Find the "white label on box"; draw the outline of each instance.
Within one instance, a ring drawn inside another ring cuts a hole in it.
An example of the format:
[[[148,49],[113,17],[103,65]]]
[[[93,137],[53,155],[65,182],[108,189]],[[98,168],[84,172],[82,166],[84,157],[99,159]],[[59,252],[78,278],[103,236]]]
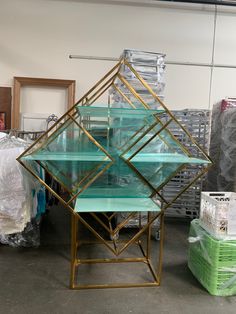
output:
[[[229,205],[228,218],[228,235],[236,235],[236,200],[231,200]]]

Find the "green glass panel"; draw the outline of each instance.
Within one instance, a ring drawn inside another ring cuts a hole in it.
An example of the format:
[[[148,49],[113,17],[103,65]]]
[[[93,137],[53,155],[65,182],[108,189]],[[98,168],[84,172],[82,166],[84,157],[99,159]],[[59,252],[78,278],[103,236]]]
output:
[[[58,181],[74,195],[80,193],[78,198],[84,200],[88,198],[93,199],[134,199],[142,201],[149,198],[153,190],[145,181],[149,181],[154,188],[158,187],[175,173],[182,164],[201,164],[207,162],[198,158],[189,158],[174,137],[167,130],[162,130],[163,124],[157,121],[156,117],[161,116],[163,110],[154,110],[126,108],[114,108],[98,106],[78,106],[73,118],[69,117],[56,131],[48,137],[41,147],[31,151],[22,158],[29,163],[35,161],[42,166]],[[109,201],[114,205],[114,201]]]
[[[94,199],[85,198],[81,199],[79,198],[76,200],[75,209],[76,212],[133,212],[152,211],[157,212],[161,210],[151,199],[147,198],[92,198]]]
[[[73,120],[67,122],[66,127],[62,127],[49,137],[43,147],[24,157],[23,160],[37,160],[52,176],[69,190],[75,193],[79,192],[91,179],[105,168],[112,160],[101,149],[101,148],[93,142],[83,130]]]

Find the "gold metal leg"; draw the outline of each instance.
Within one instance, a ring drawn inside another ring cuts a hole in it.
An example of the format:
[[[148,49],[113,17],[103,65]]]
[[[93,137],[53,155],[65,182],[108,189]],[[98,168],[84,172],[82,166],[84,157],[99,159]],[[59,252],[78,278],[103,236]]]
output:
[[[70,284],[70,288],[73,289],[74,289],[75,283],[75,274],[76,266],[77,248],[77,236],[78,220],[76,215],[72,214],[71,215],[71,267]]]
[[[143,257],[129,258],[110,258],[88,259],[81,259],[77,257],[77,252],[79,248],[77,240],[78,222],[80,218],[76,215],[72,215],[71,220],[71,267],[70,288],[78,290],[83,289],[93,289],[116,288],[143,287],[159,286],[162,267],[161,267],[160,263],[162,263],[163,237],[163,212],[159,215],[161,222],[161,236],[160,241],[159,264],[156,272],[151,262],[151,228],[153,221],[150,213],[148,213],[147,228],[144,228],[142,232],[144,234],[147,230],[147,246],[146,253],[142,245],[141,240],[135,242],[136,236],[133,237],[134,241],[132,243],[139,246]],[[105,284],[77,284],[75,276],[77,270],[81,265],[86,264],[100,264],[103,263],[112,263],[116,264],[117,263],[121,264],[130,263],[143,263],[147,265],[153,278],[153,281],[136,283],[127,283]]]
[[[158,264],[158,268],[157,275],[159,279],[159,283],[161,283],[162,269],[163,253],[164,234],[164,212],[163,212],[160,217],[160,240],[159,253]]]

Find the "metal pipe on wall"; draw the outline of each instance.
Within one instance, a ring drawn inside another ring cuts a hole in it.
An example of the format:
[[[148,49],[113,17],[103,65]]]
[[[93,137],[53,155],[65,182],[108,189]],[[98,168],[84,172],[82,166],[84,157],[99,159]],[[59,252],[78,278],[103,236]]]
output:
[[[171,61],[165,61],[166,66],[167,65],[171,65],[190,66],[207,67],[212,68],[210,67],[219,68],[223,68],[236,69],[236,65],[224,64],[219,64],[203,63],[197,62],[177,61],[173,61],[169,60]],[[77,55],[69,55],[69,58],[72,59],[90,60],[99,61],[106,61],[117,62],[119,59],[120,58],[110,57],[95,56]]]
[[[220,0],[190,0],[186,1],[182,0],[156,0],[154,1],[171,2],[184,3],[201,4],[215,5],[232,6],[236,6],[236,1],[234,0],[230,1]]]

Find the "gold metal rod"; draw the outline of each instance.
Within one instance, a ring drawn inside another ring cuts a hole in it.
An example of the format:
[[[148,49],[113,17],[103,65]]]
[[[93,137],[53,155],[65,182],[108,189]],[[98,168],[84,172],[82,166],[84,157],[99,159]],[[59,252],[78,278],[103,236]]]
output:
[[[137,99],[140,101],[145,109],[150,109],[149,105],[145,102],[142,98],[129,83],[119,72],[117,75],[117,76],[121,81],[129,90],[135,97]]]
[[[71,121],[70,117],[62,124],[64,125],[60,126],[57,128],[58,125],[57,122],[51,127],[54,127],[55,125],[55,130],[50,135],[45,142],[41,144],[42,145],[36,148],[38,149],[35,149],[33,153],[34,153],[40,150],[45,148],[47,145],[47,147],[55,140],[59,137],[61,133],[65,131],[73,122],[74,121]],[[48,131],[47,131],[42,135],[47,135],[48,133]],[[37,139],[36,142],[33,143],[33,145],[37,143]],[[63,117],[67,115],[66,113]],[[76,113],[72,114],[75,115]],[[24,154],[26,152],[25,150]],[[59,121],[58,119],[57,121]]]
[[[81,216],[82,215],[79,215],[79,219],[84,225],[84,226],[94,234],[96,238],[100,240],[115,256],[117,256],[117,252],[107,243],[108,242],[104,240],[102,236],[93,229]]]
[[[100,213],[108,220],[109,220],[109,218],[106,213],[102,212],[104,213]]]
[[[54,124],[44,133],[21,154],[19,156],[17,159],[17,160],[21,158],[23,156],[37,143],[54,128],[56,128],[59,124],[64,118],[64,117],[72,112],[74,116],[75,112],[74,111],[79,103],[84,101],[84,98],[86,101],[87,96],[103,82],[106,78],[110,76],[110,74],[116,70],[120,65],[123,60],[121,61],[119,61],[110,71],[93,86],[86,94],[77,101],[73,107],[72,107],[59,118],[55,124]],[[53,132],[55,132],[59,129],[57,129]]]
[[[146,255],[148,260],[150,259],[151,245],[151,225],[149,225],[147,229],[147,244]],[[149,211],[148,214],[147,221],[149,224],[150,220],[151,215]]]
[[[202,171],[187,185],[176,197],[171,200],[171,202],[167,203],[168,204],[163,207],[163,210],[165,210],[177,200],[186,190],[198,180],[201,176],[205,174],[212,165],[209,165],[202,170],[204,171]]]
[[[75,114],[75,110],[77,106],[80,102],[84,102],[82,101],[87,98],[87,96],[103,82],[106,78],[110,76],[110,74],[120,67],[121,62],[123,62],[123,60],[121,60],[101,79],[81,98],[77,101],[73,107],[72,107],[59,118],[55,124],[54,124],[31,145],[21,154],[19,156],[17,159],[18,160],[24,156],[27,152],[31,150],[36,143],[37,143],[52,130],[52,129],[57,127],[64,118],[67,115],[71,113],[74,115]],[[57,129],[49,136],[51,137],[57,130]]]
[[[149,223],[148,223],[138,232],[137,232],[135,236],[130,240],[120,249],[118,253],[119,255],[126,249],[142,235],[149,226],[150,225],[156,220],[154,219],[157,219],[161,213],[160,211],[159,213],[155,215],[155,216],[151,218]]]
[[[175,117],[169,110],[162,101],[157,95],[146,82],[138,73],[138,72],[134,70],[132,66],[125,60],[124,59],[124,64],[128,66],[142,84],[152,95],[160,104],[165,110],[179,126],[189,137],[192,142],[198,147],[203,154],[208,160],[208,161],[213,162],[209,156],[206,153],[192,136],[189,132]]]
[[[78,191],[75,195],[74,194],[72,198],[66,203],[69,204],[90,186],[93,182],[110,168],[114,163],[112,162],[108,164],[107,164],[105,168],[104,168],[100,171],[81,188],[79,192]]]
[[[152,136],[142,145],[140,145],[142,146],[127,159],[130,160],[137,154],[147,145],[160,133],[167,127],[172,120],[170,120],[165,124]]]
[[[131,212],[124,221],[123,221],[115,228],[114,233],[115,234],[119,231],[129,222],[131,218],[135,216],[137,213],[138,212]]]
[[[159,136],[160,140],[164,142],[164,143],[171,151],[176,152],[176,149],[173,148],[168,142],[169,141],[166,141],[159,133],[158,138]]]
[[[103,84],[102,85],[90,98],[88,98],[86,103],[84,103],[85,106],[89,106],[93,104],[96,100],[98,98],[110,87],[111,87],[113,78],[117,75],[116,74],[114,75],[107,81]]]
[[[76,222],[75,215],[71,214],[71,268],[70,283],[70,287],[73,288],[74,288],[75,277],[75,273],[76,257],[76,252],[77,248],[75,244],[76,244],[76,235],[75,226]]]
[[[54,180],[58,183],[70,194],[72,194],[72,191],[69,190],[68,187],[65,186],[54,174],[50,172],[46,166],[47,165],[43,165],[39,160],[35,160],[35,162],[47,172]],[[63,175],[65,176],[64,173]]]
[[[34,177],[44,186],[54,195],[57,199],[71,211],[71,213],[74,213],[74,209],[65,202],[56,192],[52,189],[37,175],[29,168],[20,160],[17,161]]]
[[[134,143],[133,143],[127,148],[126,149],[124,152],[122,152],[121,156],[123,156],[133,147],[147,134],[156,126],[160,123],[156,121],[154,122],[156,123],[151,124],[151,126],[143,133],[137,138],[139,139],[136,139]]]
[[[120,64],[116,72],[116,74],[120,73],[121,68],[124,63],[124,58],[121,57],[119,60]],[[115,78],[114,78],[112,83],[115,85],[115,79],[117,78],[117,74]]]
[[[138,133],[139,133],[147,126],[145,125],[144,125],[134,133],[123,145],[119,147],[120,150],[131,141],[134,137],[138,135]]]
[[[111,221],[112,219],[113,217],[114,219],[114,215],[115,217],[117,213],[115,212],[107,218],[109,219],[107,220]]]
[[[159,283],[161,283],[162,269],[163,252],[164,236],[164,213],[162,213],[160,217],[160,232],[159,249],[158,267],[157,271],[157,275],[159,279]]]
[[[151,197],[155,194],[156,194],[164,201],[162,202],[168,203],[165,199],[156,189],[142,174],[138,171],[136,167],[134,167],[132,163],[128,160],[127,160],[122,157],[123,161],[127,163],[129,167],[133,169],[134,171],[142,180],[152,191]]]
[[[91,101],[89,105],[92,105],[101,95],[105,93],[107,89],[109,89],[112,85],[112,81],[106,88],[101,91],[100,92],[97,96],[96,98],[95,96],[95,100],[94,98],[92,102]]]
[[[125,99],[132,108],[136,109],[135,105],[134,105],[126,95],[114,84],[112,84],[112,87]]]
[[[179,147],[183,152],[189,156],[191,156],[191,153],[189,151],[180,141],[167,127],[166,130],[165,130],[168,135],[177,143],[178,143]],[[159,118],[157,114],[154,115],[154,116],[159,123],[163,126],[164,124],[160,118]],[[172,115],[171,117],[170,115],[171,120],[175,121],[176,123],[176,119],[173,119]]]
[[[63,126],[60,127],[56,129],[53,132],[48,138],[46,142],[42,143],[43,144],[34,151],[35,152],[44,148],[47,146],[47,147],[55,140],[59,137],[61,133],[65,131],[67,127],[68,128],[73,122],[69,117],[64,123]]]
[[[75,104],[74,107],[75,107],[81,102],[85,99],[89,97],[87,96],[92,93],[90,92],[94,92],[92,91],[94,90],[106,79],[119,67],[121,62],[118,62],[117,64],[98,81],[87,93],[83,95],[83,97],[78,100]]]
[[[99,144],[88,131],[77,122],[74,118],[75,117],[73,117],[69,115],[71,118],[77,125],[87,136],[92,142],[93,143],[101,150],[112,160],[110,161],[114,161],[113,157],[106,151],[107,150],[103,148],[102,145]]]
[[[52,135],[57,131],[56,127],[60,121],[64,119],[64,118],[67,114],[67,111],[62,117],[58,119],[56,123],[51,126],[47,131],[37,138],[37,140],[32,143],[23,153],[18,156],[16,160],[18,160],[27,154],[28,152],[29,151],[44,137],[54,128],[56,129],[51,135]],[[71,110],[72,109],[68,110],[71,111]]]
[[[159,283],[153,282],[154,283],[150,282],[151,283],[146,282],[148,283],[126,284],[108,284],[86,285],[82,285],[74,286],[74,290],[94,289],[99,289],[122,288],[131,288],[146,287],[150,287],[159,286]]]
[[[145,261],[146,263],[147,261],[147,256],[141,242],[141,240],[139,240],[138,243],[140,249],[142,254],[143,254]]]
[[[99,241],[92,240],[94,241],[88,240],[80,240],[80,245],[102,245],[104,244]],[[117,240],[117,243],[122,244],[120,243],[125,243],[128,241],[122,240]],[[113,244],[113,241],[111,240],[106,240],[107,243]]]
[[[75,184],[77,185],[73,188],[74,192],[79,188],[82,183],[86,180],[99,169],[99,166],[100,168],[103,164],[105,160],[105,159],[101,162],[87,174],[80,180],[81,181],[77,183],[79,184]],[[107,158],[109,157],[104,157]]]
[[[97,221],[98,221],[101,226],[110,234],[110,229],[104,224],[102,220],[98,217],[97,216],[95,213],[90,213],[91,216]]]
[[[181,171],[186,167],[186,164],[181,164],[176,170],[176,171],[170,174],[167,178],[161,185],[157,187],[157,191],[160,192],[161,189],[173,178]],[[154,196],[154,192],[151,196],[152,197]]]
[[[122,258],[112,259],[106,258],[108,259],[77,259],[77,264],[89,264],[106,263],[131,263],[142,262],[142,263],[146,261],[146,259],[144,258]]]
[[[147,262],[147,264],[154,279],[157,283],[159,283],[159,279],[154,269],[154,268],[151,263],[150,259],[148,259]]]

